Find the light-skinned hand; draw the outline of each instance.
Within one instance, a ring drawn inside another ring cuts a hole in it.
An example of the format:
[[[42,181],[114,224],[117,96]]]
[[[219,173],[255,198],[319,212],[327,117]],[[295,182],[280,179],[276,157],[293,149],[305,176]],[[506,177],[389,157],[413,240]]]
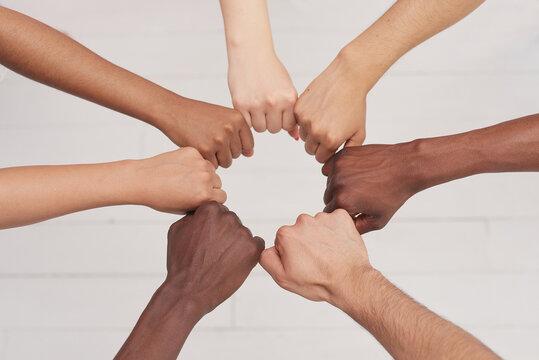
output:
[[[361,274],[372,269],[364,243],[356,229],[350,215],[344,210],[339,209],[330,214],[326,213],[319,213],[313,217],[303,214],[298,217],[294,225],[281,227],[277,232],[274,246],[263,251],[260,260],[261,266],[269,273],[279,286],[313,301],[324,301],[331,302],[335,299],[342,297],[343,293],[350,290],[346,288],[352,278],[356,278]]]
[[[188,147],[165,153],[146,159],[132,161],[130,174],[132,183],[130,192],[133,199],[132,203],[148,206],[156,210],[170,213],[183,214],[190,210],[195,209],[204,202],[211,201],[222,203],[226,201],[226,193],[221,189],[222,183],[213,166],[210,162],[204,159],[196,149]]]
[[[299,135],[305,143],[306,152],[315,156],[317,161],[324,163],[334,154],[341,145],[346,144],[346,146],[361,145],[365,138],[366,97],[369,89],[353,74],[354,70],[346,62],[340,54],[317,78],[312,81],[298,99],[294,108],[295,117],[299,126]]]
[[[288,72],[272,50],[267,53],[263,51],[250,51],[246,49],[232,50],[229,62],[228,81],[234,107],[241,113],[248,123],[258,132],[268,131],[272,133],[278,133],[282,128],[297,138],[297,127],[293,112],[293,108],[297,98],[297,94]]]

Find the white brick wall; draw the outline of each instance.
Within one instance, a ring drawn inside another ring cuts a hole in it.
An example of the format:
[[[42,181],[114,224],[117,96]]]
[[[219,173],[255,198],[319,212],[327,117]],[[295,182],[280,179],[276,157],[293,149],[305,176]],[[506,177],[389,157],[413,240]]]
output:
[[[372,261],[395,282],[420,301],[473,332],[507,359],[537,359],[539,355],[539,264],[539,189],[538,174],[504,174],[477,176],[425,191],[409,201],[385,230],[365,236]],[[115,207],[72,215],[37,225],[0,232],[0,359],[110,359],[120,346],[164,274],[165,233],[176,217],[136,207]],[[369,97],[367,142],[392,142],[463,131],[538,111],[539,67],[539,2],[533,0],[509,1],[491,0],[462,22],[411,52],[384,77]],[[1,4],[23,11],[63,30],[106,57],[184,95],[222,104],[230,105],[226,79],[226,56],[220,14],[216,1],[133,1],[9,0]],[[184,359],[355,359],[388,359],[383,349],[364,331],[339,312],[324,304],[311,303],[279,289],[259,266],[238,293],[200,323],[186,344]],[[170,142],[154,129],[122,115],[31,82],[15,74],[0,72],[0,166],[31,164],[93,162],[146,156],[174,148]],[[324,181],[318,164],[285,135],[256,135],[256,158],[238,160],[231,169],[221,171],[229,196],[229,204],[253,230],[271,244],[277,227],[292,222],[299,213],[320,211]],[[300,91],[328,64],[340,47],[378,17],[392,1],[338,0],[329,8],[325,0],[270,0],[270,7],[277,49]]]

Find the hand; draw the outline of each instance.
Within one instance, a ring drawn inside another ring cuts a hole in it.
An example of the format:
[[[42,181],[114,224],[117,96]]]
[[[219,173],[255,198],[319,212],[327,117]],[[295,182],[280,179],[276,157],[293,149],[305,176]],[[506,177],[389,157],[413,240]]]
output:
[[[232,50],[229,63],[228,80],[234,108],[241,112],[248,123],[258,132],[263,132],[267,130],[271,133],[278,133],[282,128],[297,138],[297,127],[293,112],[293,107],[297,98],[297,94],[288,72],[272,51],[268,55],[264,52],[242,49]]]
[[[131,178],[130,182],[134,185],[130,192],[134,198],[133,203],[147,206],[159,211],[181,214],[196,208],[203,203],[209,201],[216,201],[223,204],[226,200],[226,194],[221,188],[221,181],[214,168],[210,162],[202,158],[199,152],[193,148],[182,148],[177,150],[158,155],[151,158],[140,160],[135,160],[132,165]]]
[[[327,161],[344,142],[346,146],[361,145],[365,138],[366,95],[368,91],[346,63],[342,56],[338,56],[307,88],[299,97],[294,109],[295,116],[298,123],[301,137],[305,142],[305,148],[308,154],[315,155],[317,161],[322,163]]]
[[[284,226],[279,229],[276,236],[275,246],[263,251],[260,260],[261,265],[282,288],[314,301],[327,301],[332,303],[348,290],[348,280],[354,279],[372,269],[363,241],[355,228],[352,220],[346,211],[339,209],[330,214],[320,213],[313,217],[306,215],[300,215],[294,226]]]
[[[241,154],[252,157],[254,144],[252,133],[241,114],[237,111],[224,107],[199,101],[178,97],[174,101],[166,106],[167,112],[167,121],[158,122],[162,130],[177,146],[190,146],[196,148],[206,160],[210,161],[215,166],[229,167],[234,159],[238,158]]]
[[[236,214],[225,207],[214,202],[202,204],[192,215],[186,216],[172,225],[168,232],[167,275],[165,283],[177,288],[184,297],[190,299],[200,310],[203,314],[208,313],[232,295],[242,284],[252,269],[257,263],[264,246],[264,241],[258,237],[253,237],[249,229],[243,226]]]
[[[418,161],[418,156],[413,143],[392,145],[369,145],[344,148],[325,164],[322,170],[324,175],[328,176],[327,187],[324,196],[326,207],[324,211],[331,212],[337,209],[345,209],[354,218],[357,230],[362,233],[383,228],[405,201],[422,188],[417,174],[420,163],[426,166],[424,161]]]

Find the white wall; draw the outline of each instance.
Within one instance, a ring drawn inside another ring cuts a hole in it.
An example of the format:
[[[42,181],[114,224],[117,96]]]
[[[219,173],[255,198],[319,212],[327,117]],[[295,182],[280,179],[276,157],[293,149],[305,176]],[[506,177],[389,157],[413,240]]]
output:
[[[538,174],[481,175],[425,191],[409,201],[385,230],[365,236],[374,263],[403,289],[439,313],[470,330],[507,359],[537,359],[539,355],[539,185]],[[0,232],[0,359],[88,359],[111,358],[119,348],[153,292],[163,278],[166,230],[176,217],[140,208],[120,207],[85,212],[28,227]],[[410,53],[387,74],[369,96],[367,142],[393,142],[468,130],[539,111],[539,2],[491,0],[468,18]],[[1,2],[55,26],[107,58],[184,95],[230,106],[226,77],[226,55],[218,1],[131,1],[14,0]],[[188,340],[182,356],[187,359],[385,359],[389,357],[372,338],[338,311],[281,291],[258,266],[237,294],[202,321]],[[96,162],[145,156],[174,148],[160,133],[144,124],[7,72],[0,84],[0,165]],[[256,135],[256,157],[237,161],[232,168],[220,172],[229,195],[229,204],[253,230],[271,244],[278,225],[292,222],[300,212],[315,213],[321,209],[324,182],[319,165],[286,135]],[[271,15],[278,51],[300,92],[329,62],[341,47],[389,7],[391,1],[323,0],[271,0]]]

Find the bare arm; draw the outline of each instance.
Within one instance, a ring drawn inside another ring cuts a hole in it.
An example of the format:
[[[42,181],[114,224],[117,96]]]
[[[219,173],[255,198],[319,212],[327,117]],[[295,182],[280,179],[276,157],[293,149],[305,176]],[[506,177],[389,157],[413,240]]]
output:
[[[220,189],[221,182],[212,165],[207,161],[193,148],[184,148],[143,160],[132,160],[98,164],[18,167],[0,169],[0,229],[27,225],[71,213],[105,206],[124,205],[145,205],[161,211],[176,213],[182,213],[195,208],[205,201],[214,200],[224,202],[227,195]]]
[[[0,63],[14,71],[34,80],[144,121],[160,129],[178,146],[191,146],[197,148],[205,157],[216,165],[229,166],[233,158],[238,157],[242,152],[246,155],[252,154],[253,141],[250,130],[239,113],[230,109],[185,98],[109,62],[60,32],[34,19],[4,7],[0,7]]]
[[[344,291],[347,295],[333,299],[338,307],[344,311],[373,335],[395,359],[475,359],[479,360],[500,359],[491,350],[470,334],[461,328],[442,318],[424,306],[416,302],[396,287],[380,273],[372,269],[358,273],[347,283],[343,285],[350,290]]]
[[[351,76],[353,73],[352,68],[357,69],[356,80],[368,90],[373,87],[378,80],[399,58],[418,45],[459,21],[480,6],[486,0],[441,0],[437,1],[425,0],[398,0],[387,12],[343,49],[344,55],[351,66]]]
[[[297,98],[297,94],[287,71],[278,58],[274,48],[266,0],[220,0],[224,22],[229,66],[228,73],[229,86],[233,102],[234,108],[240,111],[257,132],[269,131],[274,134],[284,128],[297,138],[296,123],[293,114],[293,107]]]
[[[411,299],[394,286],[378,272],[372,268],[368,258],[367,250],[348,213],[341,208],[331,213],[320,213],[313,217],[306,215],[299,215],[295,225],[281,227],[277,233],[274,247],[265,250],[261,256],[260,263],[281,287],[311,300],[328,302],[341,309],[369,331],[386,349],[395,358],[401,360],[462,359],[500,359],[492,351],[467,332],[437,315]]]
[[[299,98],[295,106],[296,119],[300,127],[300,134],[305,142],[306,151],[320,162],[326,162],[339,147],[344,143],[348,146],[362,145],[366,135],[365,128],[366,98],[369,91],[389,68],[402,56],[413,48],[461,19],[478,7],[485,0],[398,0],[388,11],[366,30],[342,49],[334,60],[307,88]]]
[[[167,265],[167,277],[164,283],[156,292],[131,333],[117,355],[116,359],[172,360],[176,359],[187,337],[198,321],[232,295],[242,284],[256,264],[264,247],[263,239],[252,236],[251,232],[241,224],[239,218],[225,207],[214,203],[206,203],[199,207],[192,215],[188,215],[172,225],[168,234]]]
[[[367,145],[344,148],[323,166],[323,173],[328,177],[327,188],[324,195],[325,211],[330,212],[337,208],[343,208],[355,217],[357,229],[363,233],[381,228],[387,224],[395,213],[411,196],[425,189],[454,180],[481,173],[528,171],[539,171],[539,113],[488,127],[454,135],[415,140],[411,142],[392,145]]]

